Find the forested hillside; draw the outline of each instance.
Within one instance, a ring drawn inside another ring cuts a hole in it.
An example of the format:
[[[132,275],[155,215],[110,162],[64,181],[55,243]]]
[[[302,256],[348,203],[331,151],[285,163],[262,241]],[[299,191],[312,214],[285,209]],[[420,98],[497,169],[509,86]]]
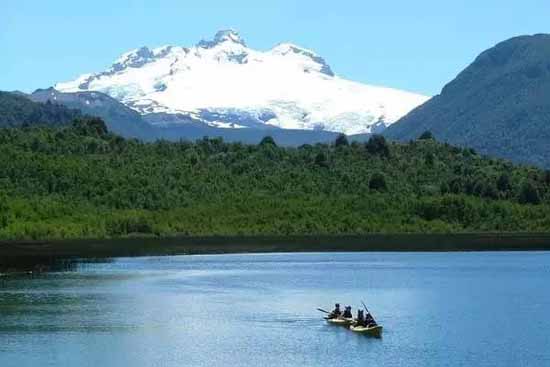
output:
[[[549,101],[550,89],[550,34],[537,34],[539,35],[516,37],[501,43],[484,52],[452,81],[444,87],[440,95],[436,96],[404,117],[384,131],[385,137],[405,141],[416,138],[424,131],[429,130],[440,140],[456,145],[474,148],[482,153],[511,160],[515,162],[532,164],[550,169],[550,105]]]
[[[69,108],[78,110],[87,115],[102,118],[108,126],[109,130],[119,135],[130,138],[138,138],[147,141],[157,139],[158,131],[144,120],[140,114],[114,99],[105,94],[97,92],[62,93],[52,88],[37,90],[28,96],[32,101],[36,102],[47,103],[47,102],[61,104]]]
[[[24,95],[19,95],[15,93],[5,92],[0,91],[0,127],[18,126],[31,124],[44,125],[59,125],[70,124],[76,118],[82,116],[81,112],[77,110],[68,108],[64,106],[50,102],[46,103],[37,103],[32,101]]]
[[[550,173],[533,168],[514,166],[506,161],[483,158],[473,151],[438,143],[425,134],[423,139],[404,144],[389,143],[377,136],[364,143],[348,143],[345,137],[338,138],[334,144],[305,145],[298,148],[280,148],[268,137],[258,145],[229,144],[217,139],[205,139],[195,142],[170,143],[165,141],[145,143],[109,134],[100,119],[78,120],[67,128],[24,127],[0,129],[0,238],[23,239],[114,237],[132,235],[238,235],[345,234],[419,232],[549,231],[550,227]]]

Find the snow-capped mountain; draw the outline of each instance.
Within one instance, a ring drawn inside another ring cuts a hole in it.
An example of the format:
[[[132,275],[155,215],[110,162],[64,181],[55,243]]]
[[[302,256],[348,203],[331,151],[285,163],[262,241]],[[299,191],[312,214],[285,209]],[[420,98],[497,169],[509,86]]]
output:
[[[168,46],[152,49],[145,47],[123,54],[107,71],[83,75],[74,81],[56,84],[55,88],[62,92],[99,91],[107,94],[144,115],[155,116],[147,120],[157,125],[197,122],[223,128],[254,128],[315,129],[352,134],[378,132],[427,100],[425,96],[388,88],[366,85],[346,80],[335,75],[324,59],[313,52],[289,43],[280,44],[268,51],[257,51],[249,48],[236,31],[219,31],[211,41],[202,41],[192,47]]]

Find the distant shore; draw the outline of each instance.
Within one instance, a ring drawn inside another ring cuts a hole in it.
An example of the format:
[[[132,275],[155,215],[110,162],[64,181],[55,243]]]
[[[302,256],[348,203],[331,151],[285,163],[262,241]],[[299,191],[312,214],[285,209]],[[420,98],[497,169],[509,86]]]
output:
[[[75,257],[84,258],[194,254],[255,253],[282,252],[326,252],[389,251],[401,252],[434,251],[440,252],[461,251],[533,251],[550,250],[550,233],[489,233],[473,234],[376,234],[356,236],[283,236],[179,237],[158,238],[154,237],[137,237],[121,239],[38,241],[0,241],[0,258],[17,257]]]

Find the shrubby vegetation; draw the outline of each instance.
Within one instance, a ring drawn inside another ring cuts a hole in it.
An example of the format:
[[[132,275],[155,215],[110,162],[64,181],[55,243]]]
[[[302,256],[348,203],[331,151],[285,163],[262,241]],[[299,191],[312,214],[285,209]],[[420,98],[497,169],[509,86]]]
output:
[[[203,139],[196,142],[168,142],[144,143],[110,134],[100,119],[82,119],[65,128],[29,127],[0,129],[0,239],[26,239],[112,237],[134,235],[298,235],[428,232],[547,231],[550,227],[550,173],[533,168],[515,166],[505,161],[485,158],[468,149],[457,148],[428,139],[401,144],[388,143],[378,135],[364,143],[350,142],[341,137],[333,144],[304,145],[298,148],[281,148],[269,137],[257,145],[229,144],[219,139]]]

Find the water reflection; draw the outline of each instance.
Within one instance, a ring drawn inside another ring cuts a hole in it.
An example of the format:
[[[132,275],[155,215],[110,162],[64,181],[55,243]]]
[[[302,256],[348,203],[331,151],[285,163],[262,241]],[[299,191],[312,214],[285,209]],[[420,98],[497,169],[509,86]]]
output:
[[[13,257],[0,259],[0,267],[2,271],[0,279],[0,335],[13,335],[53,333],[63,335],[74,333],[112,332],[118,328],[124,329],[126,325],[117,325],[104,317],[112,312],[110,308],[113,301],[124,298],[124,295],[111,294],[103,291],[110,283],[119,281],[124,278],[124,274],[99,274],[95,269],[116,260],[108,258],[82,259],[74,258],[40,257]],[[0,366],[2,366],[1,359],[2,349],[0,346]]]
[[[65,272],[78,271],[81,266],[92,263],[111,263],[113,260],[109,258],[95,258],[87,259],[50,257],[40,256],[35,257],[29,256],[23,257],[8,257],[0,258],[0,275],[6,276],[9,275],[17,275],[28,274],[26,275],[38,274],[46,272]]]

